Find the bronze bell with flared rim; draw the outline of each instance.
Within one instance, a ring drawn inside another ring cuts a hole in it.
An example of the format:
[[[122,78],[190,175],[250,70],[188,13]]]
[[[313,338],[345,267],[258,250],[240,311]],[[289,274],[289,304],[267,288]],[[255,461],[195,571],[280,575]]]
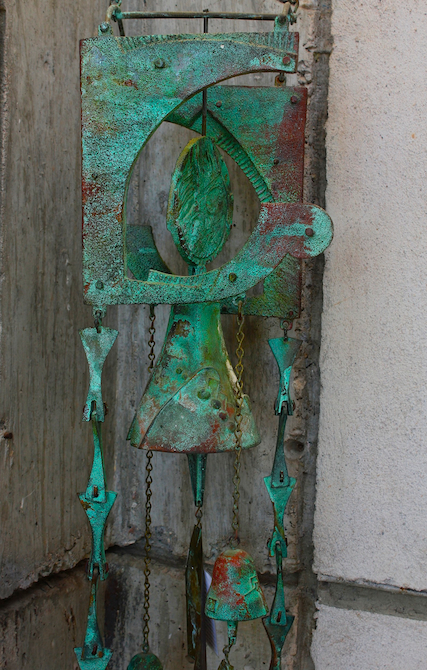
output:
[[[228,633],[228,652],[236,639],[238,621],[250,620],[262,617],[268,613],[268,609],[264,594],[261,588],[258,577],[252,557],[242,549],[226,549],[216,560],[213,572],[211,585],[207,595],[205,610],[207,616],[214,619],[227,621]]]

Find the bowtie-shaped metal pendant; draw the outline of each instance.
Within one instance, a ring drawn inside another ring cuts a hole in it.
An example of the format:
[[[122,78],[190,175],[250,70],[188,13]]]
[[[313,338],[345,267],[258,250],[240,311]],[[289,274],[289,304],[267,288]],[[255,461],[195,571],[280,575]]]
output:
[[[95,328],[89,328],[79,331],[81,339],[87,358],[90,374],[90,380],[89,389],[85,406],[83,412],[83,421],[90,421],[92,410],[92,403],[96,402],[96,412],[97,420],[103,422],[105,417],[104,405],[102,397],[101,386],[101,381],[102,371],[105,360],[117,337],[118,331],[108,328],[100,326],[99,331]]]
[[[296,479],[289,477],[284,454],[284,439],[287,416],[285,408],[282,408],[282,412],[279,419],[279,426],[277,440],[275,457],[272,475],[264,478],[264,482],[273,505],[274,515],[274,529],[273,534],[268,543],[269,555],[274,556],[276,544],[280,543],[283,556],[287,556],[287,545],[286,541],[283,521],[285,511],[289,498],[296,483]]]
[[[291,338],[273,338],[268,341],[279,368],[280,377],[279,390],[275,406],[275,413],[280,415],[285,402],[288,416],[293,414],[291,401],[289,396],[290,382],[290,378],[292,367],[299,349],[301,345],[301,341]]]
[[[290,399],[290,377],[294,361],[300,346],[301,341],[290,338],[275,338],[268,341],[279,367],[280,377],[279,390],[274,411],[280,415],[274,462],[271,476],[263,478],[273,505],[275,520],[274,532],[268,544],[270,557],[274,557],[276,544],[280,543],[283,556],[287,556],[287,547],[283,523],[283,519],[288,500],[297,481],[293,478],[289,477],[284,452],[284,441],[287,416],[292,413],[292,403]]]
[[[274,601],[269,615],[263,618],[263,624],[265,628],[270,642],[272,654],[270,666],[269,670],[281,670],[281,654],[285,640],[294,620],[293,616],[286,613],[283,579],[282,556],[281,546],[279,542],[275,548],[277,572],[276,589]]]
[[[93,428],[94,450],[94,456],[92,469],[86,491],[78,496],[88,518],[91,527],[92,535],[92,549],[88,567],[88,575],[91,579],[96,565],[99,570],[100,577],[103,581],[108,573],[105,555],[104,542],[104,533],[106,521],[117,496],[117,492],[106,491],[100,426],[93,411],[92,424]]]
[[[97,598],[98,576],[94,575],[92,579],[87,626],[84,644],[82,648],[74,648],[80,670],[105,670],[112,655],[112,651],[104,647],[99,629],[97,617]]]

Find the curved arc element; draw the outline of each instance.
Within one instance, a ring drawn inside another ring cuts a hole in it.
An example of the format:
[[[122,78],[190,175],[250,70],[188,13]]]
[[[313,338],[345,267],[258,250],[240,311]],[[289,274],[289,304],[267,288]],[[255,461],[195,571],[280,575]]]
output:
[[[224,128],[216,143],[236,162],[251,183],[260,200],[261,203],[275,202],[275,199],[262,175],[235,137],[228,131]]]
[[[208,302],[217,302],[243,293],[269,275],[287,254],[300,259],[310,258],[323,252],[332,240],[332,221],[325,211],[314,205],[271,203],[262,206],[257,226],[244,246],[234,258],[219,268],[202,274],[189,276],[169,275],[155,271],[150,271],[147,282],[139,282],[135,280],[122,279],[119,297],[113,290],[104,292],[105,304],[162,303],[170,304]],[[101,291],[95,291],[95,305],[102,300]],[[312,231],[312,236],[307,235],[306,230]]]
[[[131,168],[148,139],[164,119],[188,99],[207,87],[229,78],[252,72],[271,71],[294,72],[297,56],[298,34],[278,31],[264,34],[241,33],[220,35],[159,36],[132,38],[100,37],[81,41],[82,143],[83,259],[84,294],[87,303],[101,305],[125,302],[149,302],[149,300],[123,295],[121,285],[124,279],[125,250],[123,224],[125,193]],[[114,294],[114,300],[98,294],[106,283]],[[283,60],[283,53],[290,54]]]

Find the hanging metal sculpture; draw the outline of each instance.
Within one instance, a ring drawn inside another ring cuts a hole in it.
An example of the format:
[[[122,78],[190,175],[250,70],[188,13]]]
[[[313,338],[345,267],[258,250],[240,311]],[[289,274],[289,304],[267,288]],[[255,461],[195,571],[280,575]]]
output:
[[[290,13],[275,18],[273,32],[208,34],[208,17],[274,19],[271,15],[200,14],[205,20],[205,35],[124,37],[123,21],[128,18],[165,17],[169,13],[122,12],[119,5],[112,5],[96,37],[81,42],[83,245],[84,302],[93,306],[95,327],[81,332],[90,370],[90,385],[83,418],[93,425],[94,460],[87,491],[79,496],[92,528],[93,547],[88,569],[91,591],[87,630],[84,646],[75,650],[81,670],[106,669],[112,652],[104,647],[97,624],[96,597],[98,580],[107,577],[103,538],[106,520],[117,494],[106,490],[100,428],[105,416],[101,390],[101,374],[104,361],[118,333],[101,326],[108,304],[150,304],[150,378],[127,436],[133,446],[146,451],[146,497],[144,621],[142,650],[131,659],[127,670],[162,670],[161,660],[149,650],[152,451],[187,454],[196,515],[186,567],[187,645],[196,670],[206,670],[206,617],[227,621],[228,639],[220,669],[233,670],[228,657],[237,636],[237,622],[262,617],[272,648],[270,670],[280,670],[282,647],[293,620],[285,608],[282,559],[287,555],[283,515],[296,480],[289,477],[284,456],[284,439],[287,416],[292,413],[289,389],[291,370],[300,342],[286,337],[269,341],[279,367],[280,385],[275,411],[280,420],[272,474],[264,480],[274,508],[274,529],[269,545],[269,554],[277,560],[276,594],[269,614],[252,558],[239,547],[240,463],[243,449],[254,447],[261,441],[243,386],[244,315],[275,316],[288,324],[300,314],[301,260],[321,254],[332,240],[332,222],[326,213],[317,206],[302,204],[302,192],[306,90],[284,86],[284,73],[296,71],[299,35],[288,30],[295,17]],[[203,136],[190,142],[178,158],[171,185],[166,223],[176,247],[188,266],[188,276],[172,275],[157,250],[150,226],[127,226],[125,204],[129,175],[139,153],[159,125],[165,120],[193,129]],[[233,451],[235,455],[232,499],[234,544],[217,557],[208,594],[204,590],[202,515],[208,454]],[[249,177],[262,203],[257,225],[239,254],[218,269],[206,271],[206,265],[219,254],[231,230],[233,200],[228,173],[218,147],[227,152]],[[218,85],[221,80],[251,72],[279,72],[279,87],[257,88]],[[154,365],[154,305],[171,304],[170,318],[162,351]],[[232,370],[220,324],[220,313],[237,314],[237,366]],[[246,297],[247,291],[263,280],[262,295]],[[120,37],[114,37],[110,20],[118,21]]]

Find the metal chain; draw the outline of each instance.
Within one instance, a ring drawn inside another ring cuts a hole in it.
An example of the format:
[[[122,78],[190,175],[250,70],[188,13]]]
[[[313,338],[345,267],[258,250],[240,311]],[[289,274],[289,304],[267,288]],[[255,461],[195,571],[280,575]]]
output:
[[[233,499],[233,516],[232,527],[234,531],[236,541],[239,542],[239,510],[240,488],[240,462],[242,447],[242,430],[241,425],[242,421],[243,387],[242,379],[244,368],[243,364],[244,350],[242,345],[244,337],[243,328],[244,323],[243,302],[239,300],[237,319],[238,328],[236,336],[237,342],[236,354],[237,358],[237,364],[235,370],[237,378],[235,397],[236,403],[235,426],[235,454],[233,484],[234,484]]]
[[[293,321],[287,321],[286,319],[282,319],[280,322],[280,326],[281,328],[284,332],[284,339],[287,339],[288,335],[287,334],[288,331],[292,329],[293,325]]]
[[[153,370],[154,366],[155,355],[154,351],[155,345],[155,341],[154,337],[155,333],[155,320],[156,318],[154,309],[154,305],[150,305],[150,316],[149,314],[150,322],[149,332],[150,336],[148,343],[149,349],[148,357],[149,361],[148,371],[150,375]]]
[[[143,632],[143,652],[148,654],[149,646],[149,625],[150,617],[149,613],[150,603],[150,579],[151,571],[150,567],[151,557],[151,514],[152,506],[151,502],[152,492],[151,488],[152,480],[151,473],[153,468],[152,463],[153,452],[149,449],[146,454],[146,477],[145,481],[146,487],[145,514],[145,529],[144,584],[144,612],[143,619],[144,623]],[[148,342],[149,348],[149,352],[148,357],[149,361],[148,372],[151,374],[153,370],[155,357],[154,351],[155,343],[155,318],[154,305],[150,305],[150,324],[149,331],[150,337]]]
[[[197,520],[197,525],[196,523],[197,528],[202,528],[202,521],[203,513],[202,506],[200,505],[198,505],[196,509],[195,516]]]
[[[296,14],[299,7],[299,0],[288,0],[282,4],[284,4],[282,12],[282,16],[287,16],[291,24],[295,23],[297,20]],[[282,1],[284,0],[279,0]]]

